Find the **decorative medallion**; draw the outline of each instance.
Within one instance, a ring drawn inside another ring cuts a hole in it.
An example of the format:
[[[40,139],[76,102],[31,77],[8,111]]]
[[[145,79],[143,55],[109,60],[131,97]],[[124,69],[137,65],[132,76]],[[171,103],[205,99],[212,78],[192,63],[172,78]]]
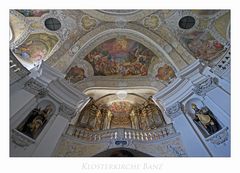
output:
[[[160,25],[160,21],[159,16],[155,15],[151,15],[151,16],[145,18],[143,22],[144,26],[149,28],[150,29],[154,29],[152,30],[158,29],[156,28]]]
[[[97,23],[97,20],[93,18],[89,17],[91,16],[84,15],[83,17],[82,15],[81,21],[81,25],[83,29],[87,31],[91,30],[96,27]]]
[[[166,64],[165,63],[162,67],[158,68],[158,69],[157,73],[155,77],[160,80],[167,82],[168,82],[172,81],[170,80],[176,77],[175,73],[173,69],[173,68]]]
[[[86,78],[84,69],[76,65],[76,66],[71,67],[69,71],[67,73],[65,79],[71,82],[72,83],[76,83],[84,79],[85,78]]]

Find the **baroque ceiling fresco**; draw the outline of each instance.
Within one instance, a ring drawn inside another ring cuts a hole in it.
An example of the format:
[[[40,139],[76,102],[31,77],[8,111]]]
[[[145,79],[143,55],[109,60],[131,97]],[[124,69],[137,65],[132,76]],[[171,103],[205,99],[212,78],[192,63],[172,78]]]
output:
[[[194,31],[194,32],[186,34],[182,36],[182,41],[188,49],[194,56],[199,58],[200,59],[208,60],[212,60],[219,56],[220,55],[225,51],[224,47],[221,43],[216,40],[208,33]]]
[[[48,13],[49,13],[49,10],[15,10],[20,13],[26,17],[41,17],[43,14]]]
[[[19,56],[22,60],[35,63],[34,62],[45,59],[47,55],[49,55],[52,50],[57,43],[58,42],[58,38],[56,36],[47,34],[45,33],[39,33],[37,34],[33,34],[28,37],[26,41],[23,42],[20,46],[13,50],[14,53]]]
[[[105,42],[98,46],[85,57],[84,59],[90,63],[93,67],[94,71],[94,75],[98,76],[119,75],[125,76],[134,75],[139,75],[143,76],[147,75],[149,66],[153,58],[156,58],[154,54],[151,51],[141,44],[135,41],[125,38],[115,38]]]
[[[159,89],[167,85],[176,79],[178,72],[199,59],[213,67],[226,51],[230,41],[230,11],[226,10],[116,10],[54,10],[42,9],[36,10],[18,9],[16,10],[10,10],[10,30],[11,35],[10,44],[10,48],[19,60],[26,68],[31,69],[36,61],[42,60],[50,66],[64,74],[67,81],[77,86],[87,81],[94,82],[96,86],[98,81],[109,80],[126,80],[138,78],[133,84],[140,83],[140,78],[144,84],[149,83],[153,86]],[[110,81],[108,85],[116,85]],[[45,23],[50,19],[50,23]]]

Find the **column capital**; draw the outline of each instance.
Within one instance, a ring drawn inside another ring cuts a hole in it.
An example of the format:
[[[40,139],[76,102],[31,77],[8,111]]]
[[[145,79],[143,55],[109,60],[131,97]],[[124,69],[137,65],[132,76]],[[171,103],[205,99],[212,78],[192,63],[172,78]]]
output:
[[[59,108],[59,112],[61,116],[62,116],[70,121],[75,115],[76,114],[76,110],[72,107],[69,106],[64,103],[61,103]]]

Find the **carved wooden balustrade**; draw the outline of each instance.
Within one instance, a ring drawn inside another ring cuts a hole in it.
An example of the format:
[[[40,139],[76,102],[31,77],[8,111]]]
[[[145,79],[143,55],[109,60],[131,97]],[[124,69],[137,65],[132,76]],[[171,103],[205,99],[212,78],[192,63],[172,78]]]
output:
[[[66,135],[72,137],[79,139],[82,141],[85,141],[93,143],[108,142],[112,140],[129,140],[141,142],[148,141],[158,141],[165,138],[170,136],[176,133],[176,132],[172,124],[169,124],[165,126],[157,129],[146,131],[139,130],[133,129],[113,129],[98,131],[91,131],[78,127],[76,127],[72,125],[69,126],[66,132]]]

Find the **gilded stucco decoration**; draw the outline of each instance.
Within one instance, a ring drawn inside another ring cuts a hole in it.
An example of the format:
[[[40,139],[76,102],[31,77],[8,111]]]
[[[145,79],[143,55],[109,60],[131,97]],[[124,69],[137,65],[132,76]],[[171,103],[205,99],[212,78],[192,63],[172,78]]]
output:
[[[155,30],[160,24],[160,18],[156,15],[152,15],[150,16],[145,18],[143,21],[144,26],[148,27],[147,28]]]
[[[83,29],[87,31],[91,30],[97,26],[97,20],[87,15],[83,15],[85,16],[82,16],[81,21],[81,25]]]

